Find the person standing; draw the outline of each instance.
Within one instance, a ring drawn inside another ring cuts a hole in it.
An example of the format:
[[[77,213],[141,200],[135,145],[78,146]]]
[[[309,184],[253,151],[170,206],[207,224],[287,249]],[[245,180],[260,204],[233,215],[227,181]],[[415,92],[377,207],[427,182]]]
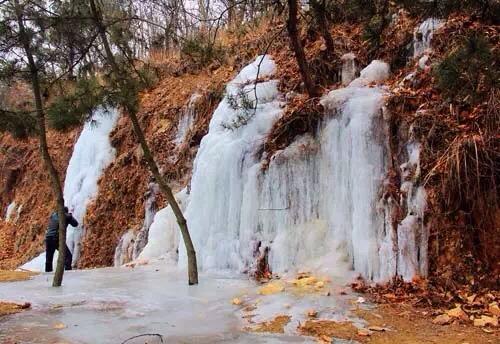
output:
[[[59,225],[59,220],[57,212],[53,212],[50,216],[47,230],[45,239],[46,245],[46,256],[45,271],[49,272],[53,271],[53,257],[56,249],[59,249],[58,245]],[[69,211],[67,207],[64,207],[64,210],[66,218],[66,226],[69,224],[74,227],[78,227],[78,222],[72,215]],[[66,254],[65,259],[65,270],[71,270],[72,255],[67,245],[65,245]]]

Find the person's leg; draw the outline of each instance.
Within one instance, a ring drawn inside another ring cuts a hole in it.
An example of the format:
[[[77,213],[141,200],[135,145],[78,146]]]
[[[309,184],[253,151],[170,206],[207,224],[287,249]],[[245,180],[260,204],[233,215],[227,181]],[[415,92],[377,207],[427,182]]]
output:
[[[72,261],[72,256],[71,252],[66,244],[65,247],[66,252],[65,259],[65,269],[68,270],[72,270],[72,265],[71,267]]]
[[[45,271],[48,272],[52,272],[53,270],[53,258],[57,245],[56,240],[52,240],[51,238],[46,238],[46,254]]]

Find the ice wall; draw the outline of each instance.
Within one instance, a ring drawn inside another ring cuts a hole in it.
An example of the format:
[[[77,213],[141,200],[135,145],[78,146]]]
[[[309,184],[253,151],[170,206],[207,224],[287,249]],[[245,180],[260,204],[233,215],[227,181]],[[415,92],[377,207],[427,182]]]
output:
[[[199,268],[207,270],[214,270],[226,269],[239,271],[245,268],[245,247],[250,243],[241,241],[242,236],[240,224],[242,213],[242,203],[244,199],[256,196],[256,189],[244,193],[244,187],[252,166],[259,162],[255,152],[261,145],[272,125],[282,112],[282,98],[277,89],[277,80],[254,83],[257,75],[261,78],[271,76],[275,71],[274,61],[268,56],[260,56],[247,66],[227,85],[226,95],[215,111],[211,120],[208,133],[202,140],[195,160],[191,188],[190,201],[186,211],[186,216],[198,257]],[[251,109],[234,107],[231,100],[236,98],[240,102],[243,97],[253,105]],[[253,110],[256,99],[258,100],[255,113]],[[254,231],[252,226],[248,231]],[[181,260],[186,259],[181,254]],[[238,125],[243,122],[247,124]]]
[[[98,187],[97,183],[104,169],[111,163],[115,156],[115,151],[110,143],[109,136],[116,123],[118,116],[118,111],[115,109],[106,110],[100,107],[94,114],[91,121],[85,124],[83,129],[74,147],[73,153],[70,159],[66,174],[64,186],[64,197],[66,205],[80,224],[77,228],[68,225],[67,234],[67,244],[73,255],[73,260],[72,264],[76,266],[80,253],[80,242],[81,238],[84,233],[83,219],[89,202],[97,195]]]
[[[267,133],[282,111],[282,98],[276,87],[276,81],[257,82],[257,112],[247,111],[235,105],[243,97],[248,97],[253,108],[255,100],[254,80],[261,56],[242,71],[227,87],[226,96],[215,111],[207,134],[203,139],[195,161],[190,193],[185,213],[197,253],[199,268],[205,270],[243,272],[251,270],[255,259],[265,248],[269,248],[269,263],[273,272],[284,273],[299,269],[317,269],[339,276],[351,276],[355,272],[375,281],[384,281],[399,273],[407,279],[425,271],[426,251],[425,232],[420,230],[425,206],[425,191],[412,182],[404,197],[397,200],[382,200],[390,156],[387,143],[387,126],[382,111],[386,91],[382,84],[389,75],[389,66],[382,61],[375,60],[360,72],[360,77],[351,81],[347,87],[332,91],[321,99],[326,113],[315,138],[307,135],[298,139],[284,150],[276,153],[265,169],[258,154]],[[175,263],[178,249],[180,266],[185,267],[186,259],[183,244],[179,245],[178,227],[170,210],[167,208],[158,212],[151,228],[148,243],[140,257],[149,258],[166,256]],[[418,150],[415,145],[408,145],[408,164],[414,172],[418,166]],[[394,218],[398,202],[405,203],[408,213],[404,220],[398,225]],[[262,60],[261,71],[271,77],[275,67],[271,59],[267,57]]]
[[[118,111],[115,109],[108,109],[98,108],[93,115],[92,120],[86,123],[74,147],[66,173],[64,188],[64,195],[65,203],[79,223],[79,226],[75,228],[70,225],[67,228],[67,237],[66,242],[73,255],[72,265],[75,266],[79,257],[80,251],[80,241],[84,232],[83,219],[85,215],[87,206],[92,199],[97,195],[98,187],[97,183],[103,171],[112,161],[115,155],[115,151],[110,143],[109,136],[116,123],[118,116]],[[45,251],[43,253],[21,267],[25,269],[43,271],[45,262]],[[58,259],[56,255],[53,259]]]

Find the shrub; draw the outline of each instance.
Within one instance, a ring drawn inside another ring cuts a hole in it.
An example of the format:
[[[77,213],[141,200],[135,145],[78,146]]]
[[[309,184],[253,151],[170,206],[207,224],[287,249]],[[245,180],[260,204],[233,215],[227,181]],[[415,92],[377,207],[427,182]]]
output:
[[[395,4],[400,5],[409,11],[412,15],[421,16],[427,16],[446,17],[451,13],[457,11],[472,11],[486,19],[490,19],[497,23],[500,15],[500,3],[496,0],[436,0],[432,1],[422,0],[399,0]]]
[[[210,38],[205,35],[200,34],[187,39],[182,43],[181,48],[181,54],[190,59],[193,63],[197,64],[202,67],[207,65],[216,60],[223,62],[225,53],[223,49],[220,45],[216,43],[211,41]]]
[[[491,88],[498,86],[498,66],[495,66],[498,62],[493,54],[487,41],[482,35],[474,32],[467,35],[456,49],[448,54],[439,64],[434,67],[434,71],[437,81],[438,88],[447,96],[451,99],[462,100],[473,103],[483,100]]]
[[[82,79],[72,86],[72,90],[56,97],[50,104],[47,110],[47,118],[50,126],[57,130],[63,130],[78,125],[84,120],[89,119],[94,109],[99,105],[104,104],[103,89],[96,78]]]

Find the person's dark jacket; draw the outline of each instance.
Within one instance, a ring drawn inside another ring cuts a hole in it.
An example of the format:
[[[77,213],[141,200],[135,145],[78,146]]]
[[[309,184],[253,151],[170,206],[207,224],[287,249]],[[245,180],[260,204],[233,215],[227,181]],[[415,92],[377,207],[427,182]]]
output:
[[[57,212],[53,212],[50,217],[49,222],[49,224],[46,233],[46,238],[58,238],[59,223],[58,214]],[[72,215],[67,213],[66,216],[66,225],[70,224],[74,227],[78,227],[78,222]]]

